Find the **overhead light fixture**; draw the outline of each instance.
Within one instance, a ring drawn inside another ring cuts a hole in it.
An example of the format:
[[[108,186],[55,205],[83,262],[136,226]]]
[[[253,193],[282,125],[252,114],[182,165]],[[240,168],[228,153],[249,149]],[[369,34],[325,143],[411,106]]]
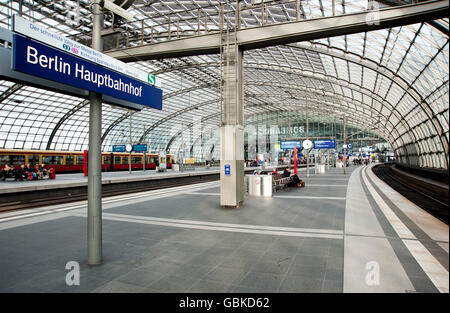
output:
[[[124,18],[129,21],[133,21],[134,19],[134,15],[123,8],[113,3],[113,1],[109,0],[103,0],[101,3],[102,8],[110,11]]]

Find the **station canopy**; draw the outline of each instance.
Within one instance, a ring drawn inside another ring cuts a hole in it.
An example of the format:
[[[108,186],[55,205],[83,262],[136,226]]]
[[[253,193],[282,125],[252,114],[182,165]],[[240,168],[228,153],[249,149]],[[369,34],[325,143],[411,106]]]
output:
[[[366,32],[248,50],[244,54],[244,98],[246,123],[261,122],[271,125],[304,122],[305,112],[325,123],[341,123],[345,114],[348,126],[379,137],[390,144],[400,162],[416,166],[448,169],[449,115],[449,57],[448,18],[438,20]],[[165,150],[169,153],[177,153],[182,145],[192,150],[192,145],[204,145],[209,152],[219,145],[217,128],[221,123],[221,54],[209,54],[182,57],[147,60],[132,57],[130,64],[157,76],[160,80],[163,93],[163,111],[146,108],[136,112],[104,104],[103,110],[103,151],[111,151],[111,145],[126,143],[129,137],[130,115],[132,120],[132,139],[134,143],[149,143],[153,152]],[[79,151],[87,149],[89,104],[86,100],[8,81],[0,81],[0,149],[38,149]],[[236,1],[189,1],[185,0],[165,1],[136,0],[128,1],[128,11],[134,14],[134,21],[128,22],[110,14],[105,14],[105,29],[114,27],[117,32],[105,37],[104,53],[146,44],[219,31],[223,11],[224,26],[236,27]],[[244,28],[293,21],[297,19],[313,19],[366,11],[369,5],[378,8],[408,4],[417,1],[399,1],[301,0],[298,8],[295,1],[245,1],[240,1],[240,27]],[[12,15],[21,12],[22,16],[47,29],[88,45],[91,37],[92,19],[90,0],[69,1],[24,0],[20,1],[1,1],[0,6],[0,27],[11,29]]]

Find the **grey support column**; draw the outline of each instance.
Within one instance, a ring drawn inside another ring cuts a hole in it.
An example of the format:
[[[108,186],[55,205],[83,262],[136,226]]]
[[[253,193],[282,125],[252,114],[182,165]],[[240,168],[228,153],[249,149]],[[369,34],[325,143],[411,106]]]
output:
[[[221,206],[234,207],[238,207],[243,203],[244,197],[244,103],[243,99],[244,95],[243,90],[243,51],[235,44],[229,44],[224,46],[224,64],[222,93],[223,95],[223,117],[221,129],[221,142],[220,181],[221,191],[220,202]]]
[[[306,117],[306,139],[309,140],[309,111],[307,106]],[[308,152],[307,150],[307,167],[306,171],[307,173],[307,177],[311,176],[310,175],[310,154],[311,148]]]
[[[93,265],[102,263],[102,211],[101,194],[102,190],[101,179],[101,142],[102,120],[102,95],[94,92],[89,92],[90,105],[89,126],[88,182],[88,232],[87,236],[88,242],[88,264]],[[93,13],[92,48],[102,52],[102,41],[100,33],[102,25],[102,14],[100,9],[99,0],[93,1]]]

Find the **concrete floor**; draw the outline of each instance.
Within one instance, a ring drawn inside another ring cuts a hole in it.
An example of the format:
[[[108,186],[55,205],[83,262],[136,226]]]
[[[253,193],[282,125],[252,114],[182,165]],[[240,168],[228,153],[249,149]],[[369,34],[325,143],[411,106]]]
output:
[[[299,176],[306,181],[306,187],[301,189],[290,188],[277,192],[271,199],[246,197],[244,205],[237,209],[224,209],[220,207],[218,182],[206,183],[105,199],[103,206],[103,265],[93,266],[86,265],[86,203],[56,206],[0,215],[0,292],[195,292],[204,293],[227,292],[286,292],[290,293],[311,292],[406,292],[410,291],[445,292],[445,288],[420,258],[405,245],[397,232],[389,233],[384,221],[376,220],[380,213],[373,208],[378,199],[373,200],[369,189],[354,194],[355,186],[361,186],[362,167],[351,167],[345,176],[340,169],[330,168],[325,175],[312,175],[307,179],[303,170]],[[366,254],[379,263],[381,268],[381,283],[375,286],[365,283]],[[442,252],[448,257],[448,225],[446,239],[441,237],[445,227],[438,225],[442,230],[433,241],[435,250],[427,248],[434,260],[442,260]],[[66,263],[76,261],[80,266],[80,285],[66,285]],[[358,228],[362,218],[380,226]],[[413,242],[421,242],[426,239],[408,238]],[[437,276],[446,278],[440,267]],[[448,283],[448,263],[446,277]]]

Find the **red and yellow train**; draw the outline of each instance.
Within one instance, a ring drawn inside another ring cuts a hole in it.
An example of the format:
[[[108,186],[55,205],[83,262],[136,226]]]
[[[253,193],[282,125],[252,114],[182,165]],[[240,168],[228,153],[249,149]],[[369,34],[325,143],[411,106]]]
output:
[[[23,164],[43,164],[47,168],[54,168],[57,173],[68,173],[83,172],[84,158],[84,152],[70,151],[38,150],[34,150],[0,149],[0,166],[3,167],[6,163],[18,169]],[[129,153],[102,152],[102,171],[117,171],[129,169]],[[143,169],[143,163],[144,153],[131,153],[131,165],[133,170]],[[153,154],[149,153],[145,155],[146,157],[145,168],[151,170],[156,168],[156,163],[159,162],[158,158],[158,154]],[[173,160],[173,155],[167,153],[166,158],[166,166],[169,170],[172,166]]]

